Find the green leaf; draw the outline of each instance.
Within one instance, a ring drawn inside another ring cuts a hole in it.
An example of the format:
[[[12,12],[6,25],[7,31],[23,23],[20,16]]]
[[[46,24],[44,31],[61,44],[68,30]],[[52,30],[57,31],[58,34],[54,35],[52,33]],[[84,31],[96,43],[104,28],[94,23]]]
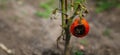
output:
[[[38,10],[35,14],[36,16],[41,17],[45,17],[45,18],[49,17],[49,13],[43,12],[39,12]]]
[[[87,1],[85,0],[75,0],[75,2],[80,3]]]
[[[48,18],[52,12],[52,7],[54,4],[55,0],[50,0],[47,2],[41,3],[40,2],[39,7],[44,9],[44,11],[42,12],[37,11],[36,14],[37,16],[42,17]]]
[[[83,55],[85,54],[81,51],[77,51],[73,54],[76,55]]]

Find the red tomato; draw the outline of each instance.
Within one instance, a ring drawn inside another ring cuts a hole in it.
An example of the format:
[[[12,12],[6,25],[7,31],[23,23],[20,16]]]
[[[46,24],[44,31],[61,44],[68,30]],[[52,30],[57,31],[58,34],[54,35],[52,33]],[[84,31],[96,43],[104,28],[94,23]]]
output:
[[[83,18],[82,19],[80,24],[80,18],[78,17],[79,18],[75,18],[75,19],[71,25],[70,28],[70,33],[76,37],[83,37],[88,34],[89,30],[89,25],[87,21]]]

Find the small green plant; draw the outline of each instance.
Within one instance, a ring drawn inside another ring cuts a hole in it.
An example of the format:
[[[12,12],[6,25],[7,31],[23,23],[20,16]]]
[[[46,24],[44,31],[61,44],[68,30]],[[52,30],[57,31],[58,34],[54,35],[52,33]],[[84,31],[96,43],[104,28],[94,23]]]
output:
[[[49,1],[42,3],[39,4],[39,8],[42,8],[44,10],[42,11],[38,11],[34,14],[37,15],[39,17],[43,17],[48,18],[51,14],[53,9],[52,9],[54,5],[55,0],[49,0]]]
[[[39,17],[45,17],[45,18],[49,17],[50,13],[51,12],[42,12],[38,11],[34,14],[37,15]]]
[[[84,55],[84,52],[80,51],[75,51],[74,55]]]
[[[120,3],[119,4],[120,1],[116,0],[97,0],[96,3],[97,1],[96,5],[97,7],[96,8],[96,12],[99,13],[103,11],[107,10],[111,8],[119,7]]]

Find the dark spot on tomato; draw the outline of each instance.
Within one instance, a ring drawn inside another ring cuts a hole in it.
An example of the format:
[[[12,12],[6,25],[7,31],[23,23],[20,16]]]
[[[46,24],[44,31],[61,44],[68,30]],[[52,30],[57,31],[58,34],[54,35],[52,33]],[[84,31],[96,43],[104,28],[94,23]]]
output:
[[[85,26],[83,25],[79,25],[75,27],[74,30],[75,35],[80,36],[78,35],[83,35],[85,32]]]

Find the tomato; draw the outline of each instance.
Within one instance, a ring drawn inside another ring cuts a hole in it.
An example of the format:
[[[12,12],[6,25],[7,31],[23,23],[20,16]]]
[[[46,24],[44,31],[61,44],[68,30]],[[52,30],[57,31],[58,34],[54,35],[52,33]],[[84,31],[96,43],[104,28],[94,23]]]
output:
[[[75,18],[75,19],[71,25],[70,28],[70,33],[76,37],[83,37],[87,35],[89,31],[89,25],[87,21],[83,18],[80,20],[79,16],[78,18]]]

